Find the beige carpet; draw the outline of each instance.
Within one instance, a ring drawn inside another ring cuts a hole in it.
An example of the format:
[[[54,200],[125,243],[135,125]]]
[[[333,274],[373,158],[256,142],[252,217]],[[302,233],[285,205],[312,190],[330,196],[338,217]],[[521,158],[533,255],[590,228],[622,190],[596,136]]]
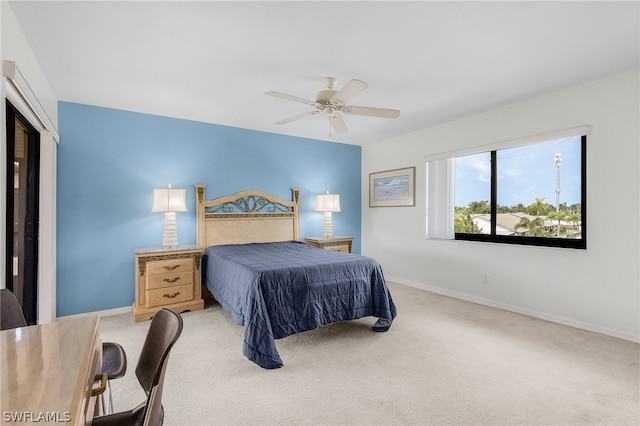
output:
[[[446,297],[404,286],[389,283],[399,314],[388,333],[373,333],[369,327],[376,321],[372,318],[342,323],[278,340],[277,346],[284,363],[282,369],[264,370],[242,356],[243,328],[235,324],[217,303],[208,304],[204,311],[183,314],[184,330],[171,355],[165,383],[164,404],[166,425],[574,425],[640,425],[640,345]],[[115,410],[130,408],[145,399],[133,372],[149,322],[133,324],[129,314],[101,318],[101,336],[104,341],[118,341],[124,346],[129,359],[127,376],[112,383]]]

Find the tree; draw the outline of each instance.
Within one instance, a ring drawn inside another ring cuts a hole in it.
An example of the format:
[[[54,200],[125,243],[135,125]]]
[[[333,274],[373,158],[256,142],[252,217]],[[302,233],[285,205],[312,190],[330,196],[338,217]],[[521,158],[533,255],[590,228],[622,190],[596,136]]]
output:
[[[470,202],[468,207],[470,215],[471,214],[490,214],[491,210],[491,207],[488,200],[483,200],[481,201],[474,201]]]
[[[559,228],[559,233],[558,231],[556,235],[561,235],[566,237],[567,233],[566,226],[561,226],[561,222],[567,220],[568,215],[566,211],[561,210],[557,212],[555,211],[550,211],[548,217],[557,223],[557,227]]]
[[[579,233],[582,218],[581,213],[582,208],[581,203],[575,203],[568,206],[566,202],[559,205],[559,212],[556,211],[556,207],[544,202],[545,198],[535,198],[535,202],[526,207],[521,203],[512,206],[498,205],[496,213],[526,213],[535,217],[534,219],[522,218],[516,225],[516,230],[523,228],[528,229],[524,235],[553,238],[558,237],[570,237]],[[457,233],[482,233],[481,229],[472,219],[472,215],[483,214],[489,215],[491,211],[490,201],[482,200],[469,202],[468,207],[455,207],[454,228]],[[557,222],[545,228],[546,219]]]
[[[454,228],[455,233],[462,233],[477,234],[481,233],[481,229],[473,222],[469,208],[461,208],[455,207]]]
[[[573,214],[581,215],[581,203],[574,203],[576,204],[571,204],[569,207],[569,211]]]
[[[534,203],[527,207],[527,211],[530,215],[539,216],[546,215],[548,211],[548,207],[549,206],[544,203],[544,198],[536,198]]]
[[[567,215],[566,220],[572,224],[572,229],[577,230],[578,229],[578,225],[581,221],[581,215],[578,213],[571,213]]]
[[[535,219],[531,220],[526,217],[522,217],[515,227],[517,231],[518,228],[527,228],[526,236],[544,236],[544,219],[540,217],[536,217]]]

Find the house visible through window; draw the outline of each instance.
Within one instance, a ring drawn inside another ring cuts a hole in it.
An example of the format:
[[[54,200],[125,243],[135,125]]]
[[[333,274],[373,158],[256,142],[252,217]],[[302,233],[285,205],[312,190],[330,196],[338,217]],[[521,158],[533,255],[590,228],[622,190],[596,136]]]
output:
[[[442,159],[427,161],[427,218],[427,236],[431,238],[452,238],[464,240],[586,249],[586,135],[578,135],[497,148],[488,151],[448,157],[446,164]],[[430,214],[440,217],[453,215],[452,224],[443,224],[441,219],[429,221]],[[438,181],[438,168],[453,168],[441,174]],[[453,232],[447,232],[438,227],[453,227]],[[448,193],[448,197],[440,197],[438,193]]]

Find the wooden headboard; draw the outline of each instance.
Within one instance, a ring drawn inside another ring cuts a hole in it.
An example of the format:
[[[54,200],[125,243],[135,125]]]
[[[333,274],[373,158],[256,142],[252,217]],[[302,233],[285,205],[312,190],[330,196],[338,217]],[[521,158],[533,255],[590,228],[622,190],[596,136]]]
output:
[[[204,248],[215,245],[300,240],[299,225],[299,189],[292,188],[292,202],[257,190],[247,190],[206,201],[205,192],[206,184],[196,184],[196,223],[197,247]]]

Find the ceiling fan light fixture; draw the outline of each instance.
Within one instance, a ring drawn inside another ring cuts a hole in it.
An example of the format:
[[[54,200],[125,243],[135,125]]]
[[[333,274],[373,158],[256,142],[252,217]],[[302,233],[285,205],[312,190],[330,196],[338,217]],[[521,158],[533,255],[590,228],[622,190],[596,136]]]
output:
[[[336,110],[334,107],[328,106],[326,107],[325,107],[323,111],[325,115],[326,116],[331,119],[331,118],[335,118],[336,114]]]

